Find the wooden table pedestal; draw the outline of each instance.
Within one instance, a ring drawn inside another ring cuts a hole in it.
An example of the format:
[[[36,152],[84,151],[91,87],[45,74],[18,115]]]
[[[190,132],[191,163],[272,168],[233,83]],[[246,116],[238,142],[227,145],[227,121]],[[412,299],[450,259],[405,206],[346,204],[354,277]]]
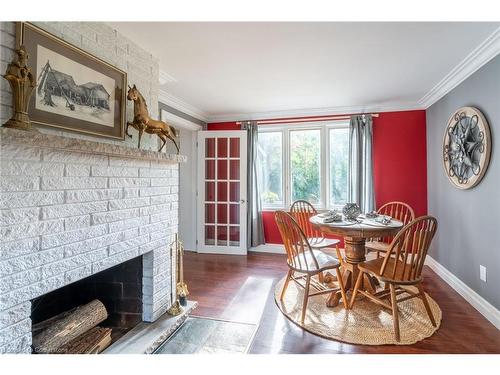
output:
[[[359,263],[365,261],[365,239],[358,237],[344,237],[345,251],[345,264],[342,271],[343,280],[345,284],[346,293],[352,289],[354,289],[354,285],[357,279],[359,271],[357,265]],[[376,285],[374,280],[366,275],[365,276],[361,287],[373,293],[376,289]],[[327,307],[335,307],[340,303],[341,295],[339,291],[331,294],[327,302]],[[349,301],[347,301],[348,305]]]
[[[342,269],[346,293],[353,289],[359,273],[357,265],[365,260],[365,243],[367,238],[377,238],[393,236],[403,227],[403,223],[394,219],[387,225],[380,225],[361,217],[357,222],[351,224],[344,222],[340,222],[324,223],[320,216],[317,215],[310,218],[311,225],[326,235],[334,235],[343,237],[345,246],[345,259]],[[376,286],[376,279],[366,276],[362,281],[361,288],[371,293],[375,292]],[[338,305],[341,297],[340,293],[336,292],[331,295],[327,301],[327,306],[334,307]],[[330,274],[324,281],[335,281]]]

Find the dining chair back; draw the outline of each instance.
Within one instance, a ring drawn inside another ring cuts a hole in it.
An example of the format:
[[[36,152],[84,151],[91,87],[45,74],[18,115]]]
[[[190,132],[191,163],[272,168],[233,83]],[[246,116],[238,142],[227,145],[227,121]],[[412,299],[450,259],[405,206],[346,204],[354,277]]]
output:
[[[396,235],[391,243],[382,263],[379,274],[388,280],[392,280],[397,283],[401,283],[412,284],[420,281],[423,267],[429,247],[437,229],[437,220],[431,216],[422,216],[412,221],[408,224]],[[399,259],[402,261],[389,261],[392,259]]]
[[[392,201],[394,202],[389,202],[381,206],[377,211],[378,214],[383,215],[389,216],[401,222],[405,225],[415,219],[415,215],[413,210],[407,203],[396,201]],[[386,237],[379,239],[380,242],[389,243],[392,241],[393,237]]]
[[[317,211],[312,204],[304,200],[297,200],[291,205],[290,212],[300,227],[312,249],[318,249],[322,250],[329,249],[334,249],[335,255],[341,264],[343,265],[343,259],[339,247],[340,239],[326,238],[321,231],[318,230],[313,227],[310,222],[311,217],[317,214]],[[319,277],[320,282],[324,282],[336,279],[320,272]]]
[[[275,214],[275,219],[283,241],[287,256],[288,264],[297,270],[305,271],[307,272],[317,270],[319,269],[319,265],[305,234],[295,219],[289,214],[283,211],[277,211]]]
[[[307,238],[311,238],[320,239],[324,237],[323,234],[312,226],[309,220],[311,217],[317,214],[317,211],[312,204],[307,201],[303,200],[296,200],[291,206],[290,211],[304,233]]]

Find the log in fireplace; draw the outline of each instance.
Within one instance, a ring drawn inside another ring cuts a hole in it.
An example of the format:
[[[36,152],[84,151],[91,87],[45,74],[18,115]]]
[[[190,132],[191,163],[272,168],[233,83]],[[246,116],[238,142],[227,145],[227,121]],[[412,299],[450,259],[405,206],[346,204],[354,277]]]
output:
[[[101,301],[107,312],[107,318],[98,326],[104,328],[111,328],[111,342],[115,341],[122,336],[142,320],[142,297],[143,263],[142,256],[140,256],[71,284],[70,284],[32,300],[32,308],[31,317],[33,326],[32,331],[33,336],[38,335],[58,320],[53,317],[62,316],[67,312],[96,300]],[[90,333],[97,337],[103,334],[104,330],[95,329]],[[104,349],[109,343],[108,341],[105,346],[100,346],[99,351]],[[77,319],[84,319],[91,318],[83,315]],[[34,354],[39,350],[33,348]],[[72,322],[77,325],[83,322]],[[82,335],[88,334],[86,330]],[[92,324],[87,328],[92,329]],[[67,341],[63,338],[62,342]]]

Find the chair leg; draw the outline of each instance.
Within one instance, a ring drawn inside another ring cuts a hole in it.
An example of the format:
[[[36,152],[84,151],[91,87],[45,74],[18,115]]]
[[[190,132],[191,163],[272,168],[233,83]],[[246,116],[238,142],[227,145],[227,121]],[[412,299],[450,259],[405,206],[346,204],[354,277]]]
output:
[[[424,305],[430,320],[433,326],[436,327],[436,323],[429,305],[423,286],[422,287],[421,283],[418,283],[417,286],[419,293]]]
[[[342,256],[339,248],[337,244],[335,248],[335,249],[338,260],[341,266],[344,266],[344,260]]]
[[[309,296],[310,280],[311,276],[307,274],[305,287],[304,291],[304,295],[302,311],[301,319],[301,323],[304,323],[305,317],[308,301]]]
[[[349,308],[347,299],[345,291],[345,288],[343,280],[339,267],[337,267],[336,270],[337,278],[339,285],[343,302],[345,309],[347,309]]]
[[[359,272],[358,277],[356,281],[354,289],[352,293],[350,304],[350,307],[348,308],[352,309],[355,301],[356,296],[357,296],[360,285],[363,278],[364,272]]]
[[[391,298],[392,312],[393,318],[394,332],[396,341],[400,341],[399,319],[399,316],[396,297],[395,288],[394,284],[390,284],[390,292]]]
[[[291,278],[293,275],[293,271],[290,269],[289,268],[286,279],[283,286],[280,296],[280,301],[283,301],[283,299]]]
[[[318,280],[320,283],[324,283],[325,281],[325,276],[323,272],[319,272],[321,273],[318,273]]]

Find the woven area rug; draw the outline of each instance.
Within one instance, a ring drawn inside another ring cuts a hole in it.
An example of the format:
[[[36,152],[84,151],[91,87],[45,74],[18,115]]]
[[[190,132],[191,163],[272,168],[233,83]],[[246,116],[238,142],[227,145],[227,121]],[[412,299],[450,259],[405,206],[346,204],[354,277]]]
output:
[[[291,321],[309,332],[326,338],[353,344],[376,345],[392,344],[401,345],[413,344],[430,336],[438,329],[441,322],[442,313],[437,303],[426,294],[438,327],[433,327],[428,317],[423,304],[419,298],[414,298],[398,304],[400,321],[400,329],[401,341],[397,342],[394,337],[393,322],[392,315],[390,311],[372,302],[365,297],[359,297],[352,310],[345,310],[342,304],[334,308],[326,307],[327,294],[311,297],[309,300],[304,324],[300,323],[303,295],[303,288],[297,286],[294,282],[290,282],[283,301],[279,301],[279,296],[284,282],[284,278],[276,285],[275,294],[275,302],[284,315]]]

